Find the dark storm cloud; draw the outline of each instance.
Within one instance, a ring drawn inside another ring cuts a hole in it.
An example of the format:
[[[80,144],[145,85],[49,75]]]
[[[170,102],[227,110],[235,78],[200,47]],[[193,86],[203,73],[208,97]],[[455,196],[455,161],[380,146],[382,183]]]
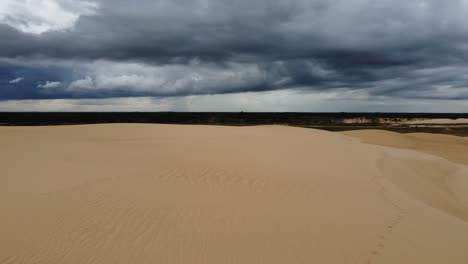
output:
[[[0,69],[1,82],[0,99],[69,98],[100,98],[122,96],[180,96],[196,94],[211,94],[286,89],[325,90],[340,88],[364,90],[370,95],[395,97],[460,99],[467,98],[468,42],[468,1],[456,0],[449,3],[436,0],[391,1],[351,0],[294,0],[275,2],[264,0],[249,1],[207,0],[170,0],[148,1],[100,0],[94,13],[83,14],[72,27],[65,30],[51,30],[38,34],[28,33],[11,23],[0,24],[0,57],[7,60]],[[19,64],[14,60],[20,60],[25,81],[17,84],[14,90],[4,82],[13,78],[12,72]],[[50,89],[41,89],[37,82],[59,82],[63,85]],[[62,7],[75,12],[76,5],[71,1],[58,1]],[[34,61],[35,67],[28,66],[28,60]]]

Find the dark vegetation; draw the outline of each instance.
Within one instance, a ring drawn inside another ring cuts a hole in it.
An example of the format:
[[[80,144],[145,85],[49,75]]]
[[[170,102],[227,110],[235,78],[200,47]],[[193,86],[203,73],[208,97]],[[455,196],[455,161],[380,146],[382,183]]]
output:
[[[258,125],[269,125],[274,124],[296,126],[321,129],[332,131],[337,131],[361,129],[384,129],[403,133],[418,132],[439,133],[468,136],[468,125],[428,125],[415,127],[410,125],[398,124],[398,122],[420,119],[446,118],[451,119],[468,118],[468,113],[341,113],[246,113],[242,112],[236,113],[211,113],[207,112],[199,113],[157,112],[117,112],[113,113],[89,112],[84,113],[72,112],[2,112],[0,116],[0,125],[9,126],[38,126],[61,125],[97,124],[114,123],[145,123],[178,124],[223,125],[239,126]],[[358,120],[359,122],[349,122],[349,120]]]

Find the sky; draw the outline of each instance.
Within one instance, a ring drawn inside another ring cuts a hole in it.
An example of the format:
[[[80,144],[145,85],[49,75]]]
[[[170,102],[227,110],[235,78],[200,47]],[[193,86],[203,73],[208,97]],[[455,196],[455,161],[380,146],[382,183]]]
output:
[[[319,112],[468,112],[468,0],[281,0],[81,0],[0,0],[0,111],[228,111]]]

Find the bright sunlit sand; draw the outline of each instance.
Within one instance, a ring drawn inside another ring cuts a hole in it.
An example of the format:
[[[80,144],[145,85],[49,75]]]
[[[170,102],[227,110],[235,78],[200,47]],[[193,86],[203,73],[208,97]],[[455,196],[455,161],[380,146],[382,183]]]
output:
[[[466,264],[468,259],[468,139],[460,137],[422,134],[405,135],[377,130],[340,133],[280,126],[231,127],[118,124],[52,127],[0,127],[0,264],[126,263],[194,263],[284,264],[288,263],[423,264]]]

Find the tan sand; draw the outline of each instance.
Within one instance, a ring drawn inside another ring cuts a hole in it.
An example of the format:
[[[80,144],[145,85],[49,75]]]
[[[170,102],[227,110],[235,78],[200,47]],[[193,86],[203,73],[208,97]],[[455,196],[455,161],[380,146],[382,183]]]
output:
[[[460,163],[468,165],[468,137],[460,137],[448,135],[421,133],[416,133],[402,134],[393,132],[378,130],[359,130],[353,131],[342,132],[342,134],[352,136],[359,138],[366,143],[374,144],[399,148],[410,149],[442,157],[453,162]]]
[[[163,125],[93,125],[68,127],[0,127],[0,263],[211,263],[215,264],[226,263],[308,263],[357,263],[425,263],[468,263],[468,178],[466,165],[422,152],[367,144],[341,134],[309,129],[275,126],[243,127],[178,126]]]

